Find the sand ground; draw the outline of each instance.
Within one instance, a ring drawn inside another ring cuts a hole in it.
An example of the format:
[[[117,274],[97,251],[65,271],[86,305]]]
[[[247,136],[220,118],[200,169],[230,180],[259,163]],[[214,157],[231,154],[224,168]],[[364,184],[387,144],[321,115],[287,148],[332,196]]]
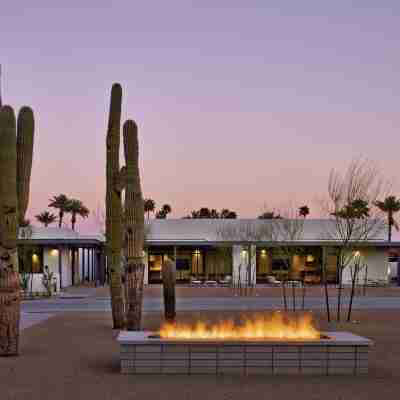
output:
[[[296,399],[300,400],[327,399],[343,400],[352,399],[397,399],[400,391],[400,311],[355,312],[354,319],[361,323],[342,324],[340,328],[369,337],[376,342],[370,361],[370,372],[367,376],[351,377],[284,377],[254,376],[248,377],[226,376],[127,376],[119,374],[118,361],[118,346],[115,340],[116,332],[111,329],[111,317],[109,313],[64,313],[24,330],[21,339],[21,355],[16,358],[0,358],[0,400],[23,399],[31,400],[86,399],[106,400],[117,399],[216,399],[220,400],[251,399]],[[179,314],[179,319],[190,320],[199,317],[213,319],[234,314],[219,312],[204,312],[200,313]],[[162,319],[158,312],[144,315],[143,326],[148,329],[156,329]],[[321,321],[321,328],[326,328],[326,323]]]

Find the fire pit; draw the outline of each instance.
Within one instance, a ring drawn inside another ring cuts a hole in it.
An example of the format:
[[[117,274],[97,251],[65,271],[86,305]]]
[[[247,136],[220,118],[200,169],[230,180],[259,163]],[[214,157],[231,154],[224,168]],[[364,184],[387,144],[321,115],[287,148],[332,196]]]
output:
[[[121,351],[121,373],[128,374],[231,374],[251,375],[255,374],[274,375],[285,375],[289,374],[302,375],[356,375],[368,373],[368,355],[372,342],[368,339],[346,332],[320,332],[314,327],[310,314],[288,318],[279,312],[247,319],[243,324],[236,325],[231,321],[224,321],[212,325],[200,322],[193,325],[176,324],[163,326],[159,332],[120,332],[118,339]]]

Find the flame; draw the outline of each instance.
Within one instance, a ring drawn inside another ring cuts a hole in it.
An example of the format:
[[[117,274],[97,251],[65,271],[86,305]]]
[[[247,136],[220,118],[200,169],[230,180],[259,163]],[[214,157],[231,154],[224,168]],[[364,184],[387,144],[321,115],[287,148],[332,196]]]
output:
[[[223,320],[215,324],[199,321],[193,324],[175,323],[165,323],[161,328],[159,332],[161,338],[180,339],[281,339],[298,340],[305,339],[309,340],[316,339],[320,339],[320,333],[314,325],[312,317],[310,313],[292,316],[286,315],[280,312],[275,312],[266,314],[257,314],[247,318],[240,324],[236,326],[233,320]]]

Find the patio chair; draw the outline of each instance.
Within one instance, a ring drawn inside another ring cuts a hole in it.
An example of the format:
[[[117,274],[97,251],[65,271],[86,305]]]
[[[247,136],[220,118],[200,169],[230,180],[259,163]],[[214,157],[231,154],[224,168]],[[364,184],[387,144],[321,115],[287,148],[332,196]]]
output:
[[[190,285],[193,286],[197,287],[202,286],[202,281],[193,276],[191,276],[190,281]]]
[[[266,278],[268,283],[271,284],[276,285],[280,285],[281,283],[282,282],[278,280],[272,275],[268,275]]]
[[[219,284],[222,286],[231,286],[232,284],[232,276],[230,275],[225,276],[222,280],[219,280]]]

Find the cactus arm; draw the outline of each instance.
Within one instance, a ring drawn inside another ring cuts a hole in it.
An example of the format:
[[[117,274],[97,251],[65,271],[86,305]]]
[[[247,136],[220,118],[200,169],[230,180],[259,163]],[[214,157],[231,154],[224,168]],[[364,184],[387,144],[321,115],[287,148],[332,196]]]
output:
[[[22,107],[18,115],[17,126],[17,187],[18,209],[19,225],[21,225],[24,221],[29,199],[30,186],[30,182],[32,166],[34,139],[34,117],[32,109],[29,107]]]
[[[126,166],[125,199],[125,244],[126,264],[125,268],[126,274],[126,304],[127,330],[140,330],[141,326],[141,316],[143,296],[144,269],[143,256],[144,232],[144,203],[141,189],[139,169],[139,163],[138,138],[137,127],[134,121],[129,120],[124,123],[123,131]]]
[[[122,100],[122,87],[118,84],[114,84],[111,91],[111,97],[106,142],[106,147],[107,151],[106,158],[106,247],[107,257],[110,273],[110,286],[112,310],[113,322],[114,329],[122,329],[124,326],[124,306],[122,294],[121,269],[122,229],[122,220],[121,191],[116,183],[115,178],[119,173],[120,127]]]
[[[17,193],[16,180],[17,175],[16,170],[17,161],[16,140],[16,124],[14,110],[10,106],[5,106],[0,109],[0,197],[1,201],[0,220],[0,270],[6,270],[18,272],[17,241],[18,223]]]

